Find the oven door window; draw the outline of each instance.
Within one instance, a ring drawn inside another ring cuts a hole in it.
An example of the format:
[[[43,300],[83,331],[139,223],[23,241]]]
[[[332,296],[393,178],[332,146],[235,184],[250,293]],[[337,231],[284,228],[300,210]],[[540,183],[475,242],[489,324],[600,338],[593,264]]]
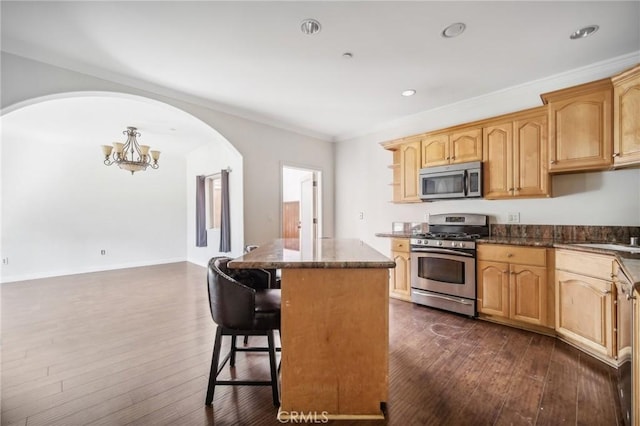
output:
[[[465,262],[463,261],[430,256],[428,257],[418,257],[418,276],[425,279],[452,284],[465,285]]]

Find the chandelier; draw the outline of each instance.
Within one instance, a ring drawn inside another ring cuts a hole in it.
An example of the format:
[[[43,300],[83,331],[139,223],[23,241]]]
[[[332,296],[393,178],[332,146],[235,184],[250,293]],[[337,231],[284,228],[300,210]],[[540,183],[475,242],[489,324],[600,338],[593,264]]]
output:
[[[123,134],[127,135],[127,139],[125,143],[114,142],[113,146],[107,145],[102,145],[102,150],[105,157],[104,164],[108,166],[116,163],[121,169],[130,171],[132,175],[136,172],[145,170],[149,166],[154,169],[159,168],[158,161],[161,151],[150,150],[150,147],[146,145],[139,145],[136,138],[141,135],[137,131],[137,127],[127,127]]]

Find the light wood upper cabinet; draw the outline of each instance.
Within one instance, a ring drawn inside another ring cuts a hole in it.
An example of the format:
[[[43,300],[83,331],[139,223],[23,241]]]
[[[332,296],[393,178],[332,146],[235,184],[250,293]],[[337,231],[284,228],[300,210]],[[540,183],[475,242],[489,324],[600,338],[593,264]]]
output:
[[[608,169],[612,164],[613,133],[612,128],[612,106],[613,88],[609,78],[541,95],[544,102],[548,103],[549,119],[549,172],[564,172]]]
[[[420,201],[419,194],[418,180],[421,158],[421,142],[419,139],[414,141],[403,143],[400,147],[400,191],[401,201]]]
[[[550,182],[547,165],[547,117],[545,108],[537,108],[524,113],[503,116],[495,122],[488,122],[483,130],[484,198],[495,199],[519,197],[525,198],[550,196]]]
[[[491,245],[478,245],[478,311],[483,314],[490,315],[519,322],[542,326],[553,327],[553,300],[549,293],[548,266],[547,258],[551,255],[543,248],[520,247],[505,245]]]
[[[396,264],[395,268],[391,269],[390,286],[390,296],[399,299],[409,301],[411,300],[410,287],[410,260],[409,239],[403,238],[393,238],[391,242],[391,255]]]
[[[613,97],[613,117],[614,146],[613,161],[615,167],[619,167],[640,164],[640,65],[639,65],[612,78],[614,88]]]
[[[393,163],[389,166],[393,172],[391,185],[392,187],[392,201],[398,203],[419,202],[418,187],[418,176],[419,172],[421,155],[420,151],[421,147],[420,137],[412,137],[387,142],[383,144],[384,148],[393,153]]]
[[[450,163],[449,144],[449,134],[437,134],[435,135],[427,135],[422,141],[422,156],[421,167],[426,167],[442,165],[446,165]]]
[[[449,132],[436,134],[426,135],[422,141],[422,159],[421,166],[424,167],[461,163],[482,160],[482,127],[464,127],[466,128],[453,129]]]

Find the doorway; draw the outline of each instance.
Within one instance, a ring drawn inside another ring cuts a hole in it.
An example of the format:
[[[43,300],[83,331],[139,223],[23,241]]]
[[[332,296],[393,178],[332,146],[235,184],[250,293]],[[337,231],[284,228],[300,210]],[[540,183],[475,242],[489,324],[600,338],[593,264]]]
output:
[[[290,166],[282,166],[282,178],[281,235],[288,249],[299,250],[301,246],[305,247],[321,235],[320,205],[321,195],[321,171],[312,169]]]

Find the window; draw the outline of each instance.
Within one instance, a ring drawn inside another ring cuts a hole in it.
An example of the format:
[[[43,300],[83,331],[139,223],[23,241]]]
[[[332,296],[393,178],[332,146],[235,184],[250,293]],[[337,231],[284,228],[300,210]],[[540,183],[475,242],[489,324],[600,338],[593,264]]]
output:
[[[221,228],[221,175],[214,175],[216,176],[207,177],[206,182],[206,190],[205,194],[206,198],[207,222],[207,229]]]

